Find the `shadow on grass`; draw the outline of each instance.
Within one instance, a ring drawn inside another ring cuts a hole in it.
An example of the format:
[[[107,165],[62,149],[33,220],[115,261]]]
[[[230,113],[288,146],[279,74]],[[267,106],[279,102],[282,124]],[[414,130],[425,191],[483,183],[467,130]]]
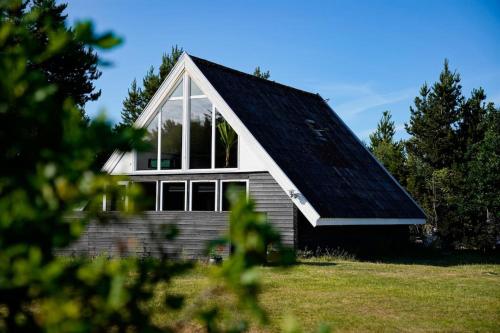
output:
[[[308,261],[299,260],[296,264],[299,265],[310,266],[325,267],[338,265],[335,262],[331,261],[314,261],[314,259],[308,259]],[[334,260],[336,259],[331,259]]]
[[[425,265],[446,267],[464,265],[496,264],[500,264],[500,251],[493,251],[486,253],[479,251],[464,250],[446,251],[442,251],[426,249],[411,249],[413,250],[400,251],[396,253],[368,255],[361,255],[356,258],[361,261],[393,264],[416,265]]]
[[[408,265],[423,265],[447,267],[453,266],[466,265],[495,264],[500,266],[500,250],[487,252],[468,250],[459,250],[449,251],[416,247],[401,247],[395,248],[378,246],[353,249],[338,248],[335,250],[321,249],[319,248],[314,251],[308,251],[306,257],[298,255],[297,262],[298,265],[314,266],[334,266],[339,261],[353,261]],[[342,253],[341,257],[336,254]]]

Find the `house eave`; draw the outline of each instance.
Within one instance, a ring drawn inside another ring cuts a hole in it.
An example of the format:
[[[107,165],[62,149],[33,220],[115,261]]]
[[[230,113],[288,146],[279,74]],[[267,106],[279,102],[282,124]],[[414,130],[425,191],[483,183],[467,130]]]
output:
[[[316,223],[316,226],[352,226],[359,225],[357,226],[365,225],[363,226],[378,225],[418,225],[425,224],[425,219],[421,218],[319,218]]]

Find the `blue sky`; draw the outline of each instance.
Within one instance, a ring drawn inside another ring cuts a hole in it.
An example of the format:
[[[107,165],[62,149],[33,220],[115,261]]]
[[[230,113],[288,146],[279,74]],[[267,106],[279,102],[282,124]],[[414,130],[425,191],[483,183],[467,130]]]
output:
[[[87,111],[92,117],[103,109],[113,121],[119,120],[122,102],[133,79],[141,80],[150,66],[158,67],[162,54],[176,44],[184,48],[189,53],[249,73],[257,66],[270,71],[272,80],[322,95],[361,139],[366,140],[370,132],[374,129],[383,110],[391,110],[398,130],[397,137],[405,137],[404,124],[409,119],[409,107],[423,82],[432,83],[437,79],[445,58],[449,58],[451,67],[461,73],[464,93],[468,96],[472,88],[483,86],[489,99],[500,105],[500,1],[232,1],[164,1],[72,0],[68,5],[69,22],[89,18],[93,19],[98,31],[112,30],[124,38],[125,43],[115,50],[102,55],[114,65],[103,69],[103,74],[95,86],[103,90],[100,100],[87,104]]]

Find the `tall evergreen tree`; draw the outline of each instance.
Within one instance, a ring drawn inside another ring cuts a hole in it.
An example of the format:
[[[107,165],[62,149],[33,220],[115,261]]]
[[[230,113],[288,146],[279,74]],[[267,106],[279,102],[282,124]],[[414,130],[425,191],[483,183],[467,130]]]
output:
[[[496,109],[493,103],[489,103],[484,109],[485,113],[480,126],[484,130],[484,134],[481,140],[469,146],[468,153],[467,178],[464,189],[464,198],[462,206],[462,212],[471,218],[466,220],[465,230],[467,245],[487,249],[491,249],[495,244],[497,237],[500,233],[500,109]]]
[[[138,87],[135,79],[134,79],[128,91],[128,95],[123,102],[123,108],[121,113],[122,117],[122,124],[127,126],[131,126],[135,121],[142,111],[142,90]]]
[[[166,78],[173,68],[184,51],[182,51],[184,50],[176,45],[171,48],[171,49],[170,53],[164,53],[162,56],[162,62],[159,68],[159,71],[160,83],[164,81],[165,77]]]
[[[467,101],[463,103],[460,109],[460,122],[458,132],[458,136],[463,153],[465,154],[470,146],[475,144],[482,140],[484,136],[486,128],[484,120],[487,114],[487,106],[485,105],[486,95],[483,89],[479,88],[480,89],[473,89],[471,96]]]
[[[269,79],[270,77],[270,72],[269,70],[265,71],[262,71],[260,67],[261,66],[257,66],[254,71],[253,74],[254,76],[265,79]]]
[[[455,247],[491,247],[492,241],[498,234],[497,222],[498,204],[493,198],[498,197],[499,143],[498,136],[492,133],[498,133],[498,112],[492,104],[486,104],[486,95],[483,89],[474,89],[468,100],[462,95],[459,74],[450,71],[446,60],[438,81],[430,89],[426,84],[421,88],[420,96],[415,99],[415,106],[411,108],[411,118],[406,127],[411,136],[408,142],[408,164],[409,168],[408,189],[428,213],[430,225],[436,228],[445,244]]]
[[[411,167],[418,167],[421,172],[426,172],[416,177],[416,170],[410,169],[410,176],[409,183],[413,188],[408,189],[416,196],[415,190],[420,189],[418,199],[422,206],[427,210],[430,224],[434,227],[438,227],[442,236],[448,239],[452,238],[451,234],[456,233],[457,226],[453,206],[456,201],[448,194],[455,194],[455,184],[449,179],[460,179],[456,171],[451,169],[459,161],[460,150],[457,146],[459,141],[457,129],[464,100],[461,92],[460,77],[458,73],[450,71],[448,61],[445,60],[443,69],[437,82],[430,88],[425,83],[420,90],[420,96],[416,97],[414,107],[410,107],[410,122],[405,127],[411,136],[407,143],[409,158],[412,162]]]
[[[401,184],[405,185],[407,172],[406,169],[406,160],[404,150],[404,144],[402,141],[394,142],[394,137],[396,130],[394,121],[392,121],[392,117],[390,111],[384,111],[382,117],[378,123],[376,131],[369,136],[370,142],[369,148],[372,153]]]
[[[456,160],[457,150],[457,137],[456,128],[458,124],[460,113],[460,108],[464,100],[461,92],[460,75],[455,72],[451,72],[449,68],[448,59],[444,63],[444,68],[440,75],[439,79],[430,90],[426,83],[422,87],[420,91],[420,96],[415,98],[415,107],[410,108],[411,115],[409,124],[406,124],[406,131],[412,136],[408,142],[408,147],[409,151],[424,162],[429,164],[434,169],[446,167],[450,167]]]
[[[26,64],[30,70],[39,70],[44,74],[48,83],[56,84],[59,88],[57,94],[63,99],[70,97],[79,108],[83,118],[88,120],[83,108],[86,102],[98,100],[101,90],[96,90],[93,82],[101,76],[101,72],[97,69],[98,59],[96,52],[90,47],[79,41],[73,29],[67,27],[65,22],[68,15],[64,13],[68,4],[57,4],[55,0],[27,0],[20,6],[11,6],[16,10],[5,10],[0,13],[0,21],[18,23],[30,11],[36,9],[40,15],[40,19],[32,23],[29,27],[30,31],[34,38],[33,42],[37,43],[39,47],[48,46],[53,37],[48,33],[52,31],[66,31],[68,39],[63,51],[42,61],[38,59],[29,59]]]
[[[143,79],[142,85],[141,104],[141,108],[144,109],[147,105],[153,96],[156,92],[161,83],[159,75],[156,74],[153,66],[151,66]]]

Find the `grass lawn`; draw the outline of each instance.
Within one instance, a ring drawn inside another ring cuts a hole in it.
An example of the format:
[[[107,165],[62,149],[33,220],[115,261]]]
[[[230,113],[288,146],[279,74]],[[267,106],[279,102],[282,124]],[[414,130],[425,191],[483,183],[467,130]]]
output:
[[[295,266],[286,270],[269,267],[261,267],[263,290],[261,301],[271,317],[270,331],[278,331],[285,314],[292,314],[305,331],[313,331],[321,323],[327,323],[333,331],[346,331],[350,332],[369,331],[411,332],[418,331],[426,332],[431,331],[464,332],[468,331],[500,332],[500,267],[498,263],[462,262],[453,258],[449,260],[428,260],[368,262],[328,259],[305,259]],[[199,265],[192,274],[174,280],[173,289],[192,298],[207,285],[206,274],[210,267]],[[166,319],[173,314],[159,314],[159,320]],[[256,331],[265,330],[257,327]]]

